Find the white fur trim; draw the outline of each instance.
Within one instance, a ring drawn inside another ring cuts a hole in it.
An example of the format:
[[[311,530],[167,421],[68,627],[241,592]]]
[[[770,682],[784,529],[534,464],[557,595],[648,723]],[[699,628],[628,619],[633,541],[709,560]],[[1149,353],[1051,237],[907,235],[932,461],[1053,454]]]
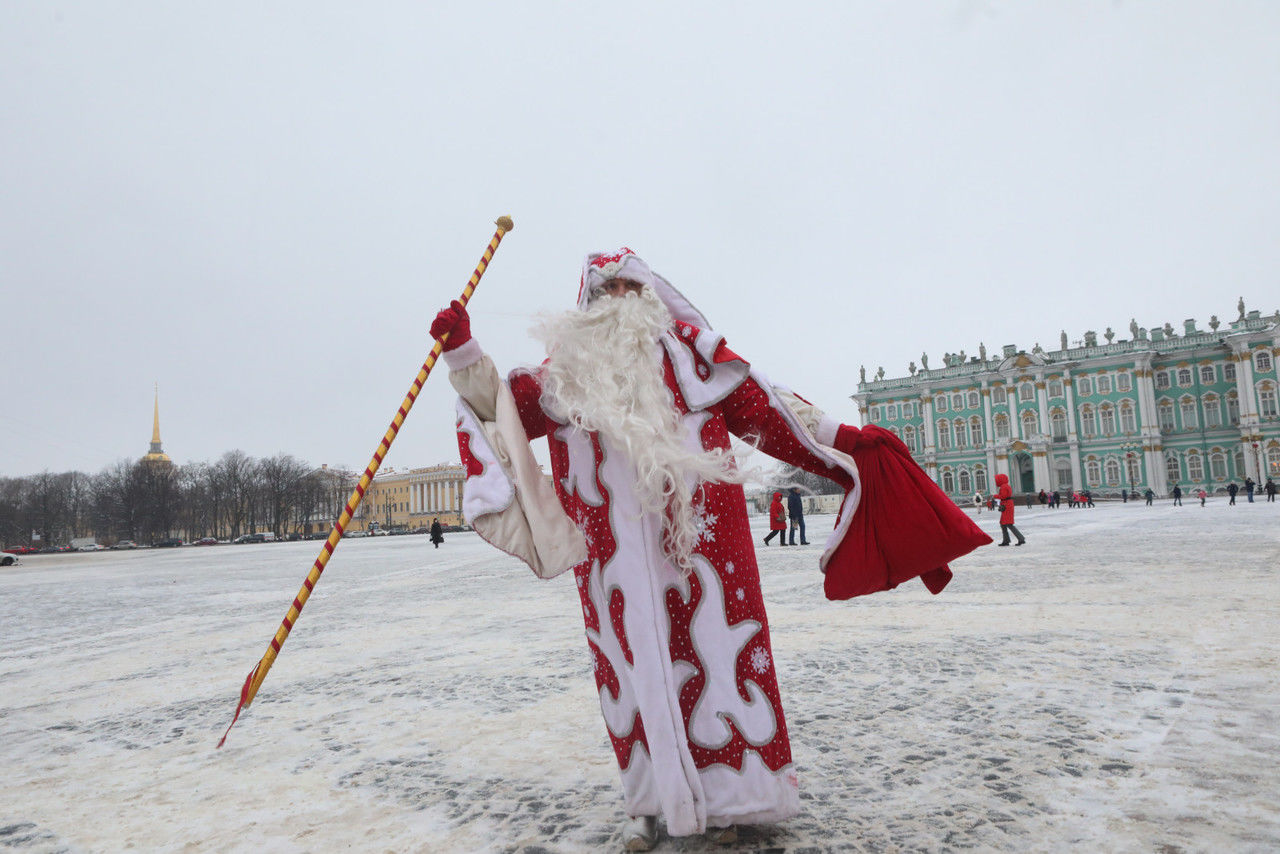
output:
[[[484,354],[477,341],[474,337],[455,349],[443,352],[444,359],[451,371],[461,370],[479,361]]]
[[[834,447],[837,433],[840,426],[840,422],[823,414],[814,432],[816,438],[818,442],[829,447]]]

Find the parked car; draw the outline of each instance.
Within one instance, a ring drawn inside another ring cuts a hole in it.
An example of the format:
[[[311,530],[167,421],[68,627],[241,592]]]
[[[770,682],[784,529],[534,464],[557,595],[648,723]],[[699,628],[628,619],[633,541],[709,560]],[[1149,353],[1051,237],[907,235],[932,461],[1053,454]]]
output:
[[[5,552],[16,555],[31,554],[39,553],[40,549],[36,547],[28,545],[21,545],[17,546],[9,546],[5,547]]]
[[[213,537],[203,537],[193,543],[194,545],[201,546],[215,545],[218,544],[218,540]]]
[[[249,544],[266,542],[266,538],[264,534],[260,533],[243,534],[231,541],[235,544]]]
[[[153,543],[153,547],[159,548],[172,547],[179,547],[183,545],[183,541],[178,538],[167,538]]]
[[[0,552],[0,566],[11,566],[19,561],[18,555],[8,552]]]
[[[86,552],[104,550],[104,547],[96,543],[87,543],[78,547],[77,551]]]
[[[135,541],[129,540],[123,540],[118,542],[111,547],[113,549],[122,550],[135,549],[138,547]]]

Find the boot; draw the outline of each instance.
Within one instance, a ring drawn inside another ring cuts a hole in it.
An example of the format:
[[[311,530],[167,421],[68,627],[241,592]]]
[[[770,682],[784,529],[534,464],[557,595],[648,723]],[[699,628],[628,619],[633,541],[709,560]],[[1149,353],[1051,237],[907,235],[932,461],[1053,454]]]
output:
[[[705,835],[707,840],[713,844],[726,845],[735,843],[738,838],[737,830],[735,826],[731,825],[730,826],[721,828],[709,828]]]
[[[638,852],[649,851],[656,845],[657,837],[657,816],[639,816],[628,820],[623,830],[623,842],[625,850]]]

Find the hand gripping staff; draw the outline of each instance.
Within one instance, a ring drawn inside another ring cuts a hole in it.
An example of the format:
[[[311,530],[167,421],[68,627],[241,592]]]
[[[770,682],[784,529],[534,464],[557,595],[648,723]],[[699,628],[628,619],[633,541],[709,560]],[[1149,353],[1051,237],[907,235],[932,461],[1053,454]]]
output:
[[[246,678],[232,722],[217,745],[220,749],[242,711],[250,706],[309,597],[356,510],[442,351],[448,334],[437,341],[421,368],[339,518],[334,524],[327,540],[264,655]],[[514,228],[511,217],[503,216],[496,221],[497,229],[459,299],[465,308],[505,234]]]

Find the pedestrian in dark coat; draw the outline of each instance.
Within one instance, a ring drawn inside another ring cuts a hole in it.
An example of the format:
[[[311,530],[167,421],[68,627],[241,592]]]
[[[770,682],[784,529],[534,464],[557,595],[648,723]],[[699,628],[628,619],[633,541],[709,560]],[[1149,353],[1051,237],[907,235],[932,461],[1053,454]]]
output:
[[[1271,478],[1268,478],[1265,484],[1264,489],[1267,495],[1267,502],[1274,502],[1277,491],[1277,486]]]
[[[1234,506],[1236,503],[1235,499],[1239,488],[1233,481],[1227,485],[1227,489],[1229,496],[1229,506]]]
[[[1181,496],[1182,498],[1182,491],[1179,485],[1174,485],[1172,493],[1174,506],[1182,506]]]
[[[433,519],[430,529],[430,539],[436,549],[443,541],[442,527],[437,517]]]
[[[782,504],[782,492],[774,492],[770,506],[770,533],[764,538],[764,542],[767,546],[774,536],[779,536],[779,545],[786,546],[786,540],[785,532],[786,528],[786,514]]]
[[[790,519],[790,540],[789,545],[796,545],[796,531],[798,526],[800,537],[800,544],[805,545],[809,544],[806,537],[802,500],[798,487],[791,487],[787,495],[787,509]]]
[[[1251,477],[1246,477],[1245,482],[1245,486],[1248,503],[1254,503],[1254,493],[1256,484]]]
[[[1014,524],[1015,504],[1007,475],[997,473],[995,477],[1001,509],[1000,522],[1003,541],[997,545],[1007,546],[1011,543],[1009,535],[1011,531],[1017,539],[1016,545],[1021,547],[1025,542],[1025,538]]]
[[[1154,492],[1148,487],[1144,492],[1146,506],[1152,506],[1154,497]]]

